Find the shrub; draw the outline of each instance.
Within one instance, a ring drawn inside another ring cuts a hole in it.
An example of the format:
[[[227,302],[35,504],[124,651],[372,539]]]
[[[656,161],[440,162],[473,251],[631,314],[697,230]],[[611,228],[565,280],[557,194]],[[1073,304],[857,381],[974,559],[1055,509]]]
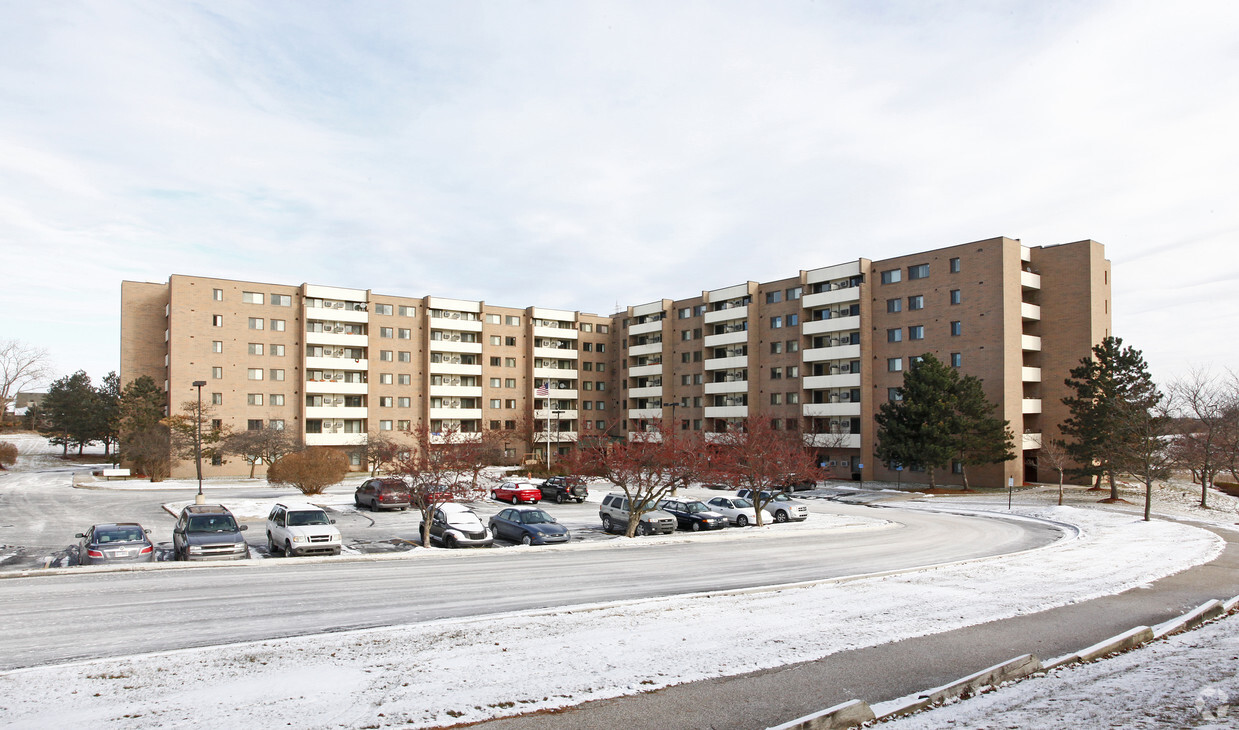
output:
[[[0,469],[4,469],[11,465],[15,464],[18,454],[18,450],[15,444],[8,442],[0,442]]]
[[[346,456],[340,451],[324,447],[313,447],[286,455],[270,466],[267,473],[268,483],[272,485],[289,485],[295,487],[305,495],[321,494],[326,487],[339,482],[345,477],[348,471],[348,461]]]

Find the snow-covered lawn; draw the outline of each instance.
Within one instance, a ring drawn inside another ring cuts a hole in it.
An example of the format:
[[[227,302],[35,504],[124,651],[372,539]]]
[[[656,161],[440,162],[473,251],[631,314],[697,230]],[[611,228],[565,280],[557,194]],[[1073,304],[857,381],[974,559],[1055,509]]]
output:
[[[275,726],[294,718],[301,727],[425,727],[576,704],[701,679],[736,674],[1037,611],[1131,588],[1213,558],[1223,543],[1210,532],[1170,522],[1144,523],[1130,516],[1064,507],[1021,509],[1022,514],[1079,525],[1080,536],[1026,553],[876,577],[831,580],[808,585],[571,607],[181,651],[0,673],[0,722],[9,727],[61,726],[82,723],[104,726],[159,727],[194,724],[206,716],[219,726]],[[769,646],[770,651],[738,651],[732,627],[755,613],[796,617],[802,631],[789,640],[786,622],[771,622],[763,628],[744,621],[743,646]]]

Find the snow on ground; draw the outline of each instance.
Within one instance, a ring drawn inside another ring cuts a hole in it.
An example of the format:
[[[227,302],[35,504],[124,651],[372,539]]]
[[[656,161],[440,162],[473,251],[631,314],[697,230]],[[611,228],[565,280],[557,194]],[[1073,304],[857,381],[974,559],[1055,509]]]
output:
[[[564,706],[713,677],[732,675],[1037,611],[1131,588],[1214,558],[1224,545],[1213,533],[1169,521],[1145,523],[1131,516],[1069,507],[1039,507],[1016,512],[1079,525],[1080,536],[1025,553],[881,576],[831,580],[802,586],[694,595],[516,613],[86,662],[0,673],[0,727],[62,726],[74,723],[133,728],[190,725],[207,717],[218,726],[275,726],[294,718],[300,727],[428,727]],[[782,620],[755,627],[751,615],[797,616],[794,631]],[[766,651],[737,651],[737,624],[741,645]]]
[[[1062,667],[1044,675],[1008,685],[996,691],[880,726],[894,730],[915,730],[946,727],[963,728],[1121,727],[1126,728],[1233,728],[1239,725],[1239,615],[1232,615],[1193,631],[1182,633],[1119,656],[1087,664]]]

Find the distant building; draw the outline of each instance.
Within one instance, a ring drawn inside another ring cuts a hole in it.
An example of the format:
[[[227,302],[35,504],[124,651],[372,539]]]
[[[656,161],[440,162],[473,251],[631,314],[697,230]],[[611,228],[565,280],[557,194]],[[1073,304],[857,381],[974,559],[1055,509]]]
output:
[[[17,417],[23,416],[28,408],[41,406],[46,393],[38,392],[23,392],[19,391],[9,405],[9,410]]]
[[[680,429],[719,434],[758,414],[775,418],[777,427],[797,431],[842,476],[895,480],[896,474],[873,460],[874,414],[892,395],[911,359],[928,352],[985,382],[986,391],[1016,433],[1020,459],[990,469],[970,470],[971,482],[996,486],[1036,478],[1035,459],[1041,439],[1057,437],[1067,372],[1110,332],[1110,267],[1101,244],[1091,241],[1029,248],[1012,239],[997,238],[878,261],[861,258],[767,283],[746,282],[683,299],[660,299],[608,316],[536,307],[514,308],[432,296],[412,298],[321,285],[280,285],[175,275],[166,283],[122,283],[121,381],[148,374],[168,390],[170,409],[197,396],[191,382],[204,379],[203,397],[223,420],[238,429],[272,426],[295,430],[310,444],[342,448],[358,470],[364,466],[360,447],[369,431],[401,430],[423,421],[436,430],[524,432],[526,438],[509,443],[509,454],[564,452],[581,436],[624,436],[664,417]],[[245,464],[208,465],[209,474],[245,474]],[[192,467],[181,463],[174,474],[187,475]],[[545,383],[550,400],[534,393]]]

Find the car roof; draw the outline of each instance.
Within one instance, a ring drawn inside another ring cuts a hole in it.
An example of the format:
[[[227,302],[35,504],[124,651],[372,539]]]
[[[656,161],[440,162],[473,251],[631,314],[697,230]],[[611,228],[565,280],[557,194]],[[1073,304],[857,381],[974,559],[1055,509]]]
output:
[[[140,524],[131,522],[132,523],[101,523],[92,525],[91,529],[96,530],[116,528],[121,528],[134,527],[141,528]]]
[[[446,502],[437,507],[444,512],[474,512],[471,508],[461,504],[453,502]]]
[[[222,505],[196,505],[188,505],[183,508],[183,513],[198,514],[231,514],[229,510]]]
[[[292,504],[286,505],[282,503],[278,503],[274,506],[283,508],[288,511],[305,511],[309,510],[320,511],[324,511],[322,508],[314,505],[306,504]]]
[[[512,510],[522,512],[540,511],[544,511],[541,507],[537,506],[530,505],[520,506],[508,507],[504,510]]]

